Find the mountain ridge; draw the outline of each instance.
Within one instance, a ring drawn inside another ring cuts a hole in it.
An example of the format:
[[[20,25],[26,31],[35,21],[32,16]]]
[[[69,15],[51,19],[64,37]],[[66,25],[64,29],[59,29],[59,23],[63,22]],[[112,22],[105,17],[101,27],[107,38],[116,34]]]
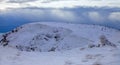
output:
[[[57,51],[71,49],[78,47],[87,46],[85,45],[93,44],[97,44],[101,42],[99,42],[99,38],[101,35],[105,35],[108,39],[114,43],[117,43],[119,40],[120,35],[120,31],[113,29],[101,26],[93,25],[77,24],[63,23],[47,22],[39,22],[37,23],[31,23],[23,25],[5,34],[3,34],[3,37],[1,39],[1,44],[3,44],[3,46],[8,46],[6,45],[10,46],[15,47],[20,50],[23,51],[38,51],[42,52],[41,51],[45,52],[52,51]],[[92,35],[92,39],[91,37]]]

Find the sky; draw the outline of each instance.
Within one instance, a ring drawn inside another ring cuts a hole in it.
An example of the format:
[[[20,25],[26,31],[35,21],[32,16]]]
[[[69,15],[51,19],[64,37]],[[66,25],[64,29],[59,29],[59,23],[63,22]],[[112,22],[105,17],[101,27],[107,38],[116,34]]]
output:
[[[94,24],[106,26],[118,29],[120,29],[120,0],[0,0],[0,32],[2,33],[7,32],[19,26],[27,23],[36,22],[63,22],[72,23],[81,24],[79,23],[86,24]]]

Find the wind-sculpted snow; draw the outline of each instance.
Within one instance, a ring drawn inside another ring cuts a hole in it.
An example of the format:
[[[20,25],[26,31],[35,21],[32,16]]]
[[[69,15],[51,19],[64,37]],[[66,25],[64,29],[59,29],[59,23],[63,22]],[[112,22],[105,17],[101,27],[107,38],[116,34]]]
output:
[[[36,23],[26,24],[19,27],[9,32],[0,35],[0,59],[0,65],[120,65],[119,59],[120,55],[120,31],[113,29],[101,26],[93,25],[78,24],[60,23],[55,23],[46,22],[42,23]],[[41,51],[39,52],[25,52],[27,51]],[[56,51],[54,52],[49,52],[51,51]]]
[[[6,45],[15,47],[20,50],[23,51],[49,51],[64,50],[70,49],[81,46],[88,44],[88,41],[90,41],[81,37],[75,36],[77,35],[72,34],[72,30],[60,27],[54,27],[46,25],[40,24],[34,23],[36,24],[32,23],[34,24],[30,24],[24,25],[15,29],[10,32],[7,33],[3,35],[3,38],[1,42],[4,45],[2,46],[6,46]]]
[[[120,32],[117,30],[112,29],[105,27],[93,25],[76,24],[60,23],[50,23],[46,22],[48,23],[32,23],[23,25],[9,32],[2,35],[1,37],[1,41],[0,41],[3,46],[11,46],[18,49],[22,51],[36,51],[45,52],[54,51],[69,50],[74,48],[86,46],[90,44],[94,44],[96,45],[100,43],[101,43],[99,38],[101,35],[105,35],[110,43],[118,43],[118,42],[120,39]],[[53,25],[54,24],[56,25]]]

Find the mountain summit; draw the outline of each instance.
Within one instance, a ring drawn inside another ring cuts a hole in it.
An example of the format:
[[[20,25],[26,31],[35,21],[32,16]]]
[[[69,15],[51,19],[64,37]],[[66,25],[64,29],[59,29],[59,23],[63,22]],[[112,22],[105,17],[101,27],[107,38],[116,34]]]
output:
[[[120,38],[119,38],[120,36],[119,31],[105,27],[101,26],[93,25],[77,24],[58,23],[29,23],[31,24],[26,24],[14,29],[13,30],[2,35],[1,36],[1,41],[0,41],[3,46],[10,46],[18,49],[22,51],[38,51],[43,52],[41,51],[45,52],[54,51],[67,50],[79,47],[83,47],[88,45],[91,44],[96,44],[96,45],[100,43],[99,41],[100,41],[99,37],[102,35],[105,35],[111,42],[116,43],[116,41],[118,42]]]

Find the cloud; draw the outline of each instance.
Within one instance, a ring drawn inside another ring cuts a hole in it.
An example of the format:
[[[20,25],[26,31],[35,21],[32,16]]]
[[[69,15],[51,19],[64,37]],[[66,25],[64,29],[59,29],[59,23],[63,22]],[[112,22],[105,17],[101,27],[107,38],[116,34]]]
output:
[[[0,0],[0,2],[3,2],[5,0]]]
[[[116,1],[112,0],[107,0],[109,1],[103,0],[4,0],[6,1],[1,0],[0,5],[1,10],[4,9],[4,10],[8,8],[12,8],[10,9],[15,8],[20,8],[31,7],[46,8],[72,8],[80,6],[79,7],[81,6],[84,7],[120,7],[119,3],[120,5],[120,0],[114,0]],[[20,5],[21,6],[16,6],[16,5]]]
[[[110,13],[110,14],[108,18],[112,21],[120,21],[120,12],[114,12]]]
[[[4,26],[8,25],[8,26],[10,25],[11,26],[24,24],[30,22],[47,22],[45,21],[50,22],[65,22],[78,23],[93,24],[97,24],[109,26],[118,28],[119,29],[120,29],[119,24],[120,26],[120,22],[118,24],[118,21],[120,21],[120,15],[119,8],[90,8],[92,7],[88,8],[90,7],[86,8],[82,7],[74,8],[61,8],[63,9],[55,8],[39,8],[35,7],[31,8],[27,7],[29,8],[21,8],[9,10],[1,12],[0,13],[0,26]],[[117,22],[114,21],[118,20],[117,21]]]
[[[47,0],[52,2],[42,3],[47,1],[45,0],[46,1],[41,1],[39,0],[35,2],[33,3],[34,2],[25,3],[30,5],[33,6],[40,7],[44,7],[57,8],[62,8],[66,7],[71,8],[78,6],[82,6],[91,7],[107,7],[105,6],[112,7],[120,7],[120,4],[119,6],[120,2],[119,0],[116,1],[112,0],[107,1],[101,0],[55,0],[57,1],[51,0]]]
[[[51,13],[51,14],[60,19],[68,21],[73,21],[77,20],[77,18],[75,14],[73,12],[61,10],[59,9],[54,9],[56,10],[52,10]]]
[[[5,11],[9,9],[13,9],[20,8],[25,8],[27,6],[16,3],[11,3],[1,2],[0,5],[0,11]]]
[[[17,20],[21,21],[18,19],[23,19],[21,18],[25,19],[24,23],[26,20],[31,21],[35,21],[33,22],[40,21],[54,21],[58,22],[56,21],[61,22],[78,22],[75,20],[78,20],[78,18],[74,12],[73,11],[69,11],[60,9],[32,9],[27,8],[23,9],[18,9],[10,10],[5,12],[5,11],[1,13],[0,13],[2,17],[2,15],[6,15],[6,16],[10,17],[10,21],[12,18],[14,22],[14,19]]]
[[[95,11],[92,12],[88,12],[88,16],[91,20],[95,22],[101,21],[105,20],[104,19],[102,15],[99,15],[101,14]]]
[[[22,3],[35,1],[37,0],[9,0],[6,2],[13,3]]]

